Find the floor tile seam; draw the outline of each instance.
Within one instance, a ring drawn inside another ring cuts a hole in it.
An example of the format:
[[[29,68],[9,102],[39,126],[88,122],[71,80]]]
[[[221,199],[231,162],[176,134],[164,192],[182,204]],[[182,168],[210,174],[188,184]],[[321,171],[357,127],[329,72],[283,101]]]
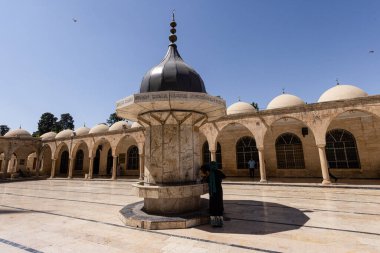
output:
[[[255,184],[240,184],[227,183],[227,185],[235,185],[254,186],[290,186],[291,188],[291,185],[275,185]],[[346,189],[352,189],[352,190],[356,189],[367,190],[380,190],[380,186],[379,188],[373,188],[353,187],[349,187]],[[340,189],[345,187],[322,186],[318,187],[314,187],[315,188],[332,189]],[[110,189],[109,187],[97,187],[95,184],[91,185],[92,188],[101,189]],[[116,190],[126,190],[126,188],[124,187],[112,187],[111,189]],[[91,186],[89,186],[77,185],[73,187],[83,188],[87,188]],[[68,185],[66,184],[59,184],[58,186],[68,187]],[[310,186],[293,186],[296,187],[305,187],[314,188]],[[128,184],[127,184],[124,186],[132,187],[132,185]],[[278,190],[274,190],[270,189],[270,191],[280,191]],[[361,195],[366,195],[371,196],[370,194],[363,194]],[[42,183],[37,185],[41,185],[42,187]],[[296,191],[299,192],[303,192],[301,191]],[[246,190],[250,190],[252,189],[248,189]],[[376,195],[376,196],[380,196],[380,195]]]
[[[53,179],[47,179],[46,181],[57,183],[65,182],[80,183],[86,182],[90,183],[91,182],[98,185],[103,184],[115,183],[124,184],[130,184],[139,182],[141,180],[135,180],[125,181],[117,179],[115,180],[100,180],[90,179],[76,180],[66,178],[64,179],[57,179],[59,180]]]
[[[307,185],[305,184],[301,185],[281,183],[265,183],[265,184],[257,182],[258,183],[249,183],[241,182],[237,183],[233,182],[223,182],[223,184],[228,185],[232,185],[253,186],[263,186],[268,187],[272,186],[289,187],[293,187],[314,188],[335,189],[352,189],[373,190],[380,190],[380,187],[363,185],[361,186],[344,184],[346,185],[321,185],[323,184],[315,185]],[[77,182],[97,182],[94,180],[74,180]],[[134,183],[139,181],[126,181],[122,183],[127,183],[129,186],[129,183]],[[55,181],[62,181],[66,180],[69,182],[74,182],[67,179],[64,179]],[[59,185],[63,186],[66,184],[60,184]],[[111,181],[117,183],[119,183],[116,181]],[[105,188],[103,187],[98,187],[101,188]],[[109,181],[105,181],[103,182],[107,182]]]
[[[315,185],[304,185],[306,184],[301,185],[282,183],[259,183],[261,182],[253,183],[243,183],[227,182],[223,182],[223,184],[230,185],[247,185],[264,186],[268,187],[273,186],[292,187],[298,187],[317,188],[326,188],[324,189],[333,188],[338,188],[357,189],[363,189],[380,190],[380,187],[363,185],[364,186],[352,185],[321,185],[323,184]]]
[[[43,196],[28,195],[11,193],[0,193],[1,194],[30,197],[46,199],[61,200],[75,202],[80,202],[96,204],[108,205],[119,206],[121,207],[125,205],[122,205],[114,204],[110,203],[98,202],[82,200],[67,199],[59,198],[55,198]],[[320,209],[310,208],[301,207],[297,207],[299,210],[299,208],[303,208],[307,210],[321,211],[326,212],[342,213],[355,215],[356,214],[363,215],[380,216],[380,214],[361,213],[355,212],[347,212],[335,210]],[[261,205],[246,204],[238,203],[225,203],[228,205],[244,205],[249,206],[264,207]],[[293,207],[284,207],[272,205],[267,205],[269,207],[274,208],[289,209]]]
[[[274,192],[268,193],[273,195],[267,195],[267,193],[258,195],[257,192],[249,193],[242,193],[232,192],[224,190],[224,195],[241,196],[252,196],[256,197],[261,196],[259,197],[278,198],[289,198],[306,199],[310,200],[311,199],[315,200],[330,201],[341,201],[346,202],[363,203],[367,203],[380,204],[380,202],[374,201],[369,202],[367,201],[361,201],[356,199],[359,199],[355,196],[352,196],[352,198],[349,194],[346,198],[343,198],[343,196],[333,196],[329,193],[329,198],[323,198],[325,194],[320,194],[316,196],[306,198],[298,194],[286,194],[286,196],[281,196],[285,194],[279,194]],[[376,196],[373,196],[375,197],[371,199],[380,200],[380,197]],[[310,194],[305,193],[301,195],[312,195]]]
[[[40,189],[34,188],[24,188],[20,189],[19,187],[5,187],[8,188],[22,190],[32,190],[43,191],[60,192],[71,192],[75,193],[96,194],[113,195],[124,196],[134,196],[136,195],[128,194],[130,195],[115,193],[110,192],[108,193],[89,192],[83,191],[75,191],[59,190],[39,188]]]
[[[24,197],[37,198],[44,199],[57,200],[73,202],[80,202],[92,204],[99,204],[103,205],[112,206],[124,207],[125,205],[114,204],[112,203],[96,202],[83,200],[65,199],[61,198],[45,197],[29,195],[18,194],[10,193],[0,193],[0,195],[7,195]]]
[[[167,233],[155,230],[147,230],[130,226],[116,224],[107,222],[99,221],[92,219],[82,218],[69,215],[59,214],[51,212],[38,210],[28,209],[24,208],[5,205],[0,205],[0,206],[4,207],[33,212],[56,216],[69,218],[73,219],[77,219],[90,222],[117,227],[127,229],[143,232],[151,233],[165,236],[174,237],[182,239],[186,239],[201,242],[209,243],[237,248],[245,249],[255,251],[270,253],[282,253],[279,251],[269,250],[242,245],[219,242],[206,239],[192,237]]]
[[[300,187],[304,187],[325,188],[336,188],[361,189],[365,189],[380,190],[380,187],[377,187],[365,185],[358,186],[360,185],[351,185],[347,184],[343,185],[323,185],[319,183],[309,183],[312,184],[316,184],[314,185],[298,184],[286,183],[266,183],[254,182],[250,183],[244,182],[238,182],[238,183],[231,181],[224,181],[223,184],[236,185],[241,185],[274,186],[279,186]],[[73,180],[70,182],[80,182],[84,181],[89,182],[107,182],[111,181],[114,182],[116,181],[110,180],[98,180],[94,179],[88,180],[85,179],[81,180]],[[65,178],[61,178],[63,179],[47,179],[50,181],[62,181],[66,180],[69,181],[69,179]],[[47,180],[45,179],[37,179],[33,180],[23,180],[26,181],[34,181]],[[132,183],[140,181],[138,180],[134,181],[122,181],[126,183]],[[21,181],[13,181],[16,182],[23,182]]]
[[[66,186],[69,184],[74,185],[77,187],[86,187],[83,183],[91,184],[93,186],[97,186],[110,185],[114,184],[115,185],[128,185],[128,186],[133,184],[133,182],[117,182],[113,181],[109,183],[110,182],[104,183],[97,183],[93,181],[82,181],[78,182],[67,180],[61,182],[66,182],[64,183],[59,183],[55,181],[51,181],[41,180],[37,182],[47,182],[51,185],[60,186]],[[42,185],[41,183],[37,183],[33,182],[33,184],[28,182],[27,185]]]
[[[291,209],[295,208],[300,210],[302,209],[306,209],[302,212],[310,210],[317,211],[326,212],[339,213],[350,214],[361,215],[380,216],[380,212],[379,214],[370,213],[356,212],[351,212],[335,210],[321,209],[315,208],[311,208],[292,206],[294,207],[284,206],[266,205],[266,207],[276,208],[281,209]],[[240,205],[245,206],[243,205],[249,206],[253,206],[265,208],[263,205],[246,204],[240,203],[224,203],[224,205]]]
[[[300,197],[294,197],[276,196],[266,196],[260,195],[242,194],[236,194],[224,193],[224,195],[229,196],[227,195],[234,196],[249,196],[253,197],[270,198],[278,198],[295,199],[314,200],[326,201],[343,202],[352,203],[371,204],[379,204],[380,206],[380,202],[373,202],[359,201],[347,200],[329,199],[310,198]]]
[[[126,188],[124,187],[110,187],[112,188],[108,187],[94,187],[94,185],[88,186],[81,186],[77,185],[79,186],[75,186],[73,187],[84,188],[88,188],[90,187],[96,189],[104,189],[121,190],[126,190]],[[67,187],[72,187],[68,185],[51,185],[52,187],[59,186],[57,187],[62,187],[66,188]],[[130,187],[132,187],[132,185],[127,185]],[[42,186],[42,184],[38,185],[41,186]]]
[[[378,194],[363,193],[342,192],[319,192],[311,191],[309,192],[314,192],[320,194],[326,194],[324,193],[333,194],[351,195],[366,196],[376,196],[380,197],[380,194],[376,195]],[[224,187],[224,189],[232,190],[247,191],[255,191],[258,189],[254,188],[246,188],[248,189],[242,188],[228,188]],[[271,189],[267,190],[267,189],[264,191],[279,192],[283,192],[283,190],[277,190]],[[301,190],[300,191],[296,191],[292,190],[292,192],[302,193],[306,192]],[[365,189],[365,190],[370,191],[370,190]],[[354,190],[356,189],[351,189]]]
[[[40,179],[32,179],[16,180],[4,180],[0,179],[0,184],[5,183],[9,183],[24,182],[38,181],[47,180],[43,178],[38,178]]]
[[[56,198],[44,196],[27,195],[23,194],[11,193],[0,193],[0,194],[4,194],[8,195],[25,197],[38,198],[43,199],[60,200],[74,202],[79,202],[95,204],[109,205],[116,206],[121,206],[119,207],[125,206],[111,203],[99,202],[83,200],[79,200],[63,198]],[[311,210],[321,211],[328,212],[336,212],[341,213],[352,214],[371,215],[378,216],[379,214],[358,213],[352,212],[348,212],[329,210],[321,209],[317,209],[311,208]],[[245,204],[237,203],[226,203],[228,206],[228,204],[235,205],[247,205],[252,206],[263,207],[260,205]],[[269,207],[276,208],[280,208],[287,209],[292,207],[280,207],[272,205],[268,205]],[[302,207],[305,209],[310,210],[310,208],[308,208]]]
[[[1,243],[12,246],[13,247],[29,252],[36,253],[43,253],[43,252],[32,248],[9,240],[3,239],[5,238],[0,238],[0,243]]]
[[[310,198],[301,198],[293,197],[273,196],[260,196],[256,195],[240,194],[233,194],[227,193],[224,195],[229,196],[251,196],[258,197],[277,198],[291,198],[311,200],[331,201],[335,201],[352,203],[356,203],[375,204],[380,204],[380,203],[376,202],[367,202],[359,201],[339,200],[326,199]],[[110,205],[121,206],[123,205],[111,204],[113,203],[108,204],[103,202],[94,202],[83,200],[64,199],[60,198],[44,197],[32,195],[19,194],[15,193],[11,193],[5,192],[7,193],[0,193],[0,194],[4,194],[18,196],[30,197],[41,198],[52,199],[61,200],[72,201],[92,203],[107,205]],[[132,197],[135,195],[121,195],[123,196],[127,196]],[[112,193],[109,194],[112,195]]]
[[[76,180],[67,179],[63,180],[44,180],[28,181],[25,183],[30,184],[36,184],[39,182],[47,182],[50,184],[63,185],[67,185],[68,183],[73,184],[79,185],[83,185],[83,183],[91,183],[95,185],[116,184],[132,184],[138,182],[137,180],[135,181],[128,181],[113,180],[101,182],[92,180],[91,179],[78,181]]]
[[[380,194],[372,194],[375,193],[371,190],[367,190],[371,192],[365,193],[361,193],[347,192],[349,191],[344,192],[324,191],[301,191],[303,190],[298,191],[290,190],[292,191],[287,191],[288,193],[301,194],[308,194],[323,195],[327,194],[334,195],[340,195],[355,196],[362,197],[360,196],[373,197],[379,197],[380,199]],[[256,193],[259,192],[269,192],[274,193],[278,192],[283,193],[284,191],[285,190],[265,189],[260,189],[256,188],[248,189],[244,189],[236,188],[232,189],[227,187],[223,187],[223,189],[230,191],[252,192]]]
[[[363,231],[359,231],[343,229],[333,228],[324,227],[316,226],[306,225],[291,223],[276,222],[270,221],[261,220],[249,219],[245,219],[233,217],[227,217],[230,218],[232,220],[237,220],[249,222],[268,223],[272,224],[281,225],[292,226],[300,228],[301,227],[316,229],[327,230],[352,233],[364,234],[369,235],[380,236],[380,233],[369,232]]]
[[[76,178],[60,177],[50,178],[46,178],[46,180],[53,181],[60,181],[69,180],[77,182],[85,181],[102,182],[117,182],[115,181],[124,182],[137,182],[140,180],[138,179],[124,179],[120,178],[114,179],[110,176],[110,178],[106,178],[102,179],[96,178],[89,179],[83,178]]]
[[[240,194],[228,193],[223,194],[227,196],[229,195],[232,196],[247,196],[258,197],[277,198],[292,198],[310,200],[332,201],[344,202],[353,203],[375,204],[380,204],[379,202],[370,202],[360,201],[348,200],[330,199],[310,198],[303,198],[305,197],[300,198],[296,196],[287,197],[281,196],[268,196],[270,195],[264,196],[260,195],[246,194]],[[86,193],[92,194],[91,192],[71,191],[60,191],[63,192],[67,192]],[[136,195],[129,194],[131,195],[120,195],[123,196],[132,197]],[[13,193],[1,193],[4,194],[15,194]],[[114,195],[113,193],[109,193],[109,195]],[[27,196],[33,197],[34,196],[28,195],[24,195]],[[96,194],[102,194],[104,193],[93,193]],[[50,191],[50,190],[44,190],[46,191]],[[55,191],[56,190],[52,190],[51,191]],[[106,195],[108,194],[106,193],[104,194]]]
[[[24,188],[22,189],[39,190],[51,191],[70,192],[77,192],[84,193],[99,194],[103,194],[107,195],[108,194],[126,196],[133,196],[135,195],[129,194],[129,195],[114,193],[98,193],[94,192],[76,191],[57,190],[42,188],[44,189],[28,188]],[[338,192],[334,192],[331,194],[335,194],[352,195],[369,196],[373,196],[375,195],[367,194],[358,194],[350,193]],[[254,191],[254,189],[242,189],[234,188],[237,190],[241,190],[245,191],[250,190]],[[276,190],[270,190],[268,191],[275,192],[282,192],[284,191]],[[19,189],[21,188],[15,187],[5,187],[8,188]],[[291,191],[294,192],[304,192],[302,191]],[[380,195],[376,195],[374,196],[379,196],[380,198]],[[321,194],[325,194],[323,193],[318,193]],[[105,186],[104,188],[106,188]],[[108,187],[107,189],[109,189]]]
[[[362,195],[355,195],[347,193],[348,194],[323,193],[319,193],[315,194],[311,192],[303,192],[305,193],[299,192],[285,192],[287,193],[283,195],[284,191],[268,191],[262,192],[254,191],[232,191],[228,189],[223,188],[223,191],[227,194],[241,195],[244,196],[257,195],[259,194],[265,197],[266,194],[271,194],[267,196],[278,196],[285,195],[288,197],[301,197],[305,195],[314,197],[320,199],[327,197],[330,199],[341,199],[349,201],[352,201],[360,199],[365,199],[369,198],[371,199],[380,200],[380,195],[371,195],[369,194],[364,196]],[[380,205],[380,202],[376,202],[379,203]]]

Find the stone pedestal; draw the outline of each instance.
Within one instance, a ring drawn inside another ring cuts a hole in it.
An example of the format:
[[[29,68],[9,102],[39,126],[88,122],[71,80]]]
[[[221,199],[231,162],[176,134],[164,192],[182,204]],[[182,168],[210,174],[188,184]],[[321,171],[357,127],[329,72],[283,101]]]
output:
[[[204,194],[208,193],[208,184],[194,184],[186,185],[170,186],[166,186],[148,185],[142,182],[134,185],[134,190],[137,196],[144,198],[144,211],[148,213],[155,214],[172,214],[190,212],[200,209],[200,196]]]

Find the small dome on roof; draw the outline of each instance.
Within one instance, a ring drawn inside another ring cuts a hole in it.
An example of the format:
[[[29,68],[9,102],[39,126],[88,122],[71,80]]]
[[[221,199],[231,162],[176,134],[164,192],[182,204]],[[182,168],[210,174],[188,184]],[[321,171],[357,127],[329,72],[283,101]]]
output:
[[[74,131],[70,129],[66,129],[61,131],[55,136],[56,139],[63,138],[68,138],[72,136],[73,132]]]
[[[369,95],[366,92],[359,88],[355,86],[351,85],[343,85],[339,84],[325,91],[320,97],[318,101],[319,102],[324,102],[338,100],[352,99],[354,98],[365,97]]]
[[[3,136],[5,137],[32,137],[30,133],[27,131],[23,129],[19,128],[19,129],[12,130],[8,132]]]
[[[83,126],[85,127],[81,127],[75,130],[75,134],[76,136],[80,136],[88,134],[90,130],[90,128]]]
[[[131,128],[135,128],[142,127],[138,122],[134,122],[133,124],[132,122]]]
[[[130,128],[130,125],[125,121],[119,121],[115,123],[109,128],[109,131],[114,131]]]
[[[251,104],[244,102],[239,101],[231,105],[227,108],[227,115],[230,115],[244,113],[256,112],[257,111]]]
[[[103,133],[108,131],[109,129],[109,127],[105,124],[99,124],[95,126],[91,128],[92,129],[88,132],[91,134]]]
[[[55,138],[57,134],[58,133],[52,132],[48,132],[44,134],[39,137],[44,141],[48,140],[52,140],[55,139]]]
[[[272,101],[268,104],[267,109],[274,109],[288,107],[305,105],[305,102],[300,98],[294,95],[288,94],[282,94],[278,96],[271,100]]]

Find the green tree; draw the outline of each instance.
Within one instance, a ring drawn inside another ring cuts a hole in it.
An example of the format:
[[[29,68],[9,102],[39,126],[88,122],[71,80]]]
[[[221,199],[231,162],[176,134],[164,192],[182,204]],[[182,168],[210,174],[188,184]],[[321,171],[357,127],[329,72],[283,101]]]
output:
[[[38,131],[39,135],[43,135],[43,134],[48,132],[53,131],[57,132],[57,128],[56,130],[57,124],[57,119],[53,114],[49,112],[46,112],[42,114],[40,119],[38,123]]]
[[[10,129],[7,125],[0,125],[0,136],[4,136]]]
[[[259,108],[258,103],[254,102],[252,102],[251,104],[258,112],[259,110]]]
[[[56,129],[58,132],[63,130],[68,129],[74,130],[74,122],[73,117],[69,114],[71,113],[63,113],[65,114],[61,114],[61,118],[60,119],[57,123]]]
[[[115,123],[119,121],[123,121],[125,119],[118,117],[116,113],[112,113],[107,120],[107,124],[110,126]]]

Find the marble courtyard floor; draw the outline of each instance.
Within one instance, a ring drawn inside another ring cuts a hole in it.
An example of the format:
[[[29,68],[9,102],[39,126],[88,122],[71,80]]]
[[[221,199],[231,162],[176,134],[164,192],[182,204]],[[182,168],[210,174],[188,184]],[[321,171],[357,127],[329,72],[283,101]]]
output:
[[[352,187],[342,184],[337,187],[322,187],[318,184],[287,184],[261,185],[243,181],[227,181],[224,185],[225,209],[227,220],[223,228],[215,228],[205,225],[189,229],[150,231],[124,226],[118,216],[118,211],[125,205],[142,200],[132,194],[131,185],[136,180],[102,181],[62,180],[42,180],[5,183],[0,183],[0,252],[174,252],[194,253],[199,252],[380,252],[380,187],[356,185]]]

